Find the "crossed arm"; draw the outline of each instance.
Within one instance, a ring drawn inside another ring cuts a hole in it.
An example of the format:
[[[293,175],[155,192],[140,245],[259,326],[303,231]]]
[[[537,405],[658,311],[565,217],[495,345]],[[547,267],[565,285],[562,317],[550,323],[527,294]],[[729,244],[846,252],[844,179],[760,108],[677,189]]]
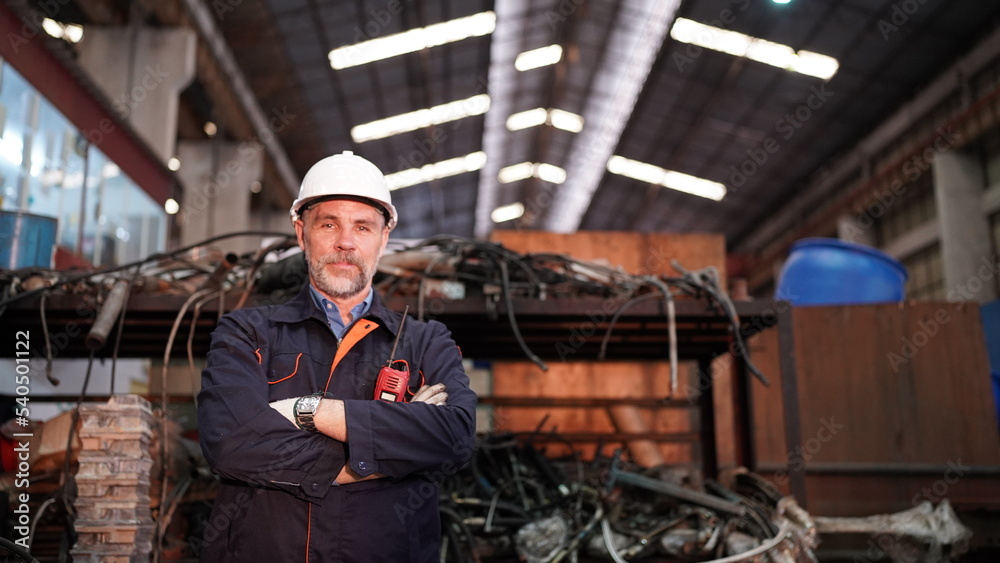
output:
[[[421,388],[409,404],[357,399],[323,399],[313,420],[323,437],[301,430],[291,421],[295,398],[268,402],[270,387],[253,351],[261,348],[261,340],[254,325],[237,312],[224,317],[214,334],[199,398],[199,426],[202,449],[213,471],[225,478],[280,489],[306,500],[322,499],[330,482],[346,484],[376,475],[396,478],[448,464],[463,464],[473,452],[475,425],[475,394],[469,388],[459,354],[444,325],[432,324],[420,346],[427,358],[434,358],[433,365],[424,366],[430,387]],[[308,392],[305,385],[298,392]]]
[[[313,419],[317,431],[329,437],[342,442],[348,442],[348,432],[344,400],[330,398],[325,398],[320,401]],[[447,404],[448,395],[444,384],[439,383],[430,386],[426,385],[420,388],[410,401],[443,406]],[[335,480],[339,484],[345,484],[384,477],[384,475],[377,472],[365,477],[360,476],[352,470],[349,463],[345,464]],[[280,413],[295,425],[294,404],[300,398],[296,397],[272,402],[270,406]]]

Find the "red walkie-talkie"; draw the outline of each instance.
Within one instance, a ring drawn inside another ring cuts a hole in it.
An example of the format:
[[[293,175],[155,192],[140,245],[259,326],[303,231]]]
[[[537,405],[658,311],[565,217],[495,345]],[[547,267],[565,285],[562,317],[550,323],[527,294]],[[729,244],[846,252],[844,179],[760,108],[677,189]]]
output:
[[[406,360],[394,361],[395,354],[407,316],[408,305],[404,311],[390,355],[385,365],[380,369],[374,391],[374,399],[390,402],[406,401],[405,395],[408,389],[409,369]],[[402,363],[402,369],[393,368],[393,363]]]

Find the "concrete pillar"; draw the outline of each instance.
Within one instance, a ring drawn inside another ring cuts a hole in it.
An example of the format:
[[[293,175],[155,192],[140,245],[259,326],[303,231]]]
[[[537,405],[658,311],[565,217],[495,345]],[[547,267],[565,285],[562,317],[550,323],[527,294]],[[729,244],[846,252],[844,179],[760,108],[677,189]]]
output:
[[[111,101],[113,110],[130,124],[164,162],[174,155],[178,115],[179,93],[188,85],[195,75],[196,32],[185,28],[151,28],[134,27],[87,27],[84,39],[79,43],[80,64]]]
[[[177,175],[184,188],[178,220],[181,233],[181,247],[194,244],[213,236],[252,229],[250,210],[252,184],[260,180],[263,170],[264,153],[260,145],[243,142],[237,143],[214,140],[204,141],[183,141],[179,143],[177,153],[180,165]],[[259,242],[255,239],[242,237],[227,241],[221,246],[230,251],[241,253],[256,249]]]
[[[985,180],[980,160],[974,155],[959,151],[949,151],[938,154],[933,162],[933,179],[941,236],[940,240],[946,295],[949,301],[968,300],[984,303],[996,299],[996,291],[993,279],[996,260],[992,251],[989,224],[982,205]]]
[[[858,215],[844,214],[837,218],[837,234],[839,239],[846,242],[861,244],[873,247],[876,247],[876,237],[870,221],[866,224],[859,221]]]

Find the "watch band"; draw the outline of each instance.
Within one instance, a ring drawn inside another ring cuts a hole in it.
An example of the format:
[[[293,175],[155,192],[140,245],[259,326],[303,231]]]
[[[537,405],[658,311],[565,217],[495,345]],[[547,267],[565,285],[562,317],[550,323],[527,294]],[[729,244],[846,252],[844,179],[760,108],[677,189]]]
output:
[[[315,433],[318,432],[314,420],[315,414],[322,399],[329,394],[320,392],[300,397],[294,404],[293,411],[294,419],[295,423],[300,429]]]

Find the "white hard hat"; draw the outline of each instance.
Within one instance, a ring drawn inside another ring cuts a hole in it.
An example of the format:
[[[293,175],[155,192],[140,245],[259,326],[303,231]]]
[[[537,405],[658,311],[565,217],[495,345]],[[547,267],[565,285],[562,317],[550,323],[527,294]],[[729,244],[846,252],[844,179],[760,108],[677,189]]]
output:
[[[395,208],[392,204],[389,189],[383,173],[371,162],[354,154],[350,151],[324,158],[312,166],[302,180],[298,197],[291,205],[290,216],[293,223],[299,219],[303,207],[316,199],[334,199],[339,196],[369,200],[387,215],[387,225],[390,230],[396,225],[398,216]]]

